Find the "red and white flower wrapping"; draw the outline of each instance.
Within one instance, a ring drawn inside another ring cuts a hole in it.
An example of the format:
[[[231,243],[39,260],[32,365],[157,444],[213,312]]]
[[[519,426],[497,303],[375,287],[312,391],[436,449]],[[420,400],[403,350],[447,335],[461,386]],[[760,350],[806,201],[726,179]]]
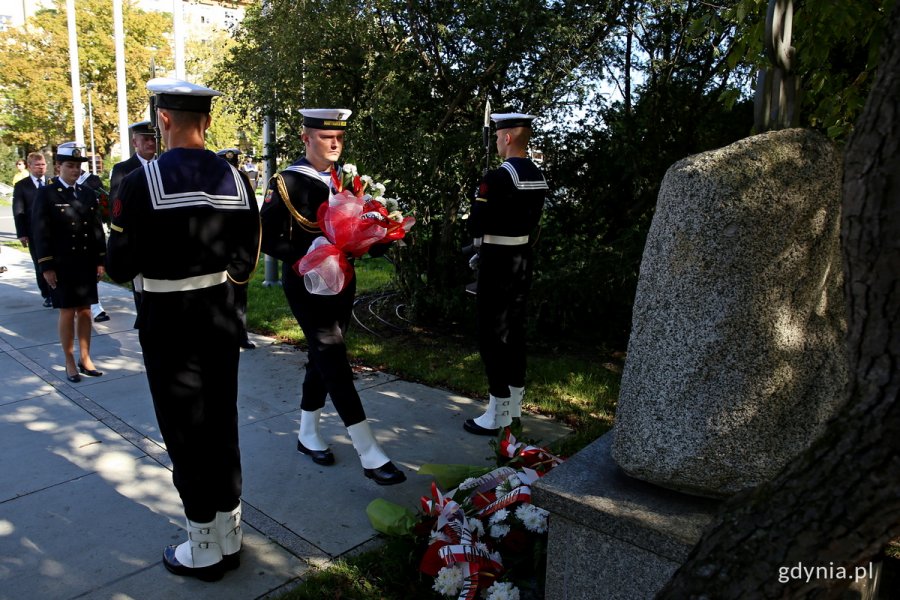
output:
[[[389,214],[384,204],[375,198],[363,195],[365,187],[356,176],[353,182],[353,190],[347,189],[334,195],[319,207],[317,219],[323,235],[315,240],[305,256],[293,266],[294,270],[303,277],[306,288],[311,293],[321,295],[334,295],[340,293],[354,276],[353,267],[349,259],[362,257],[375,243],[385,243],[403,238],[416,221],[413,217],[403,217],[398,214]]]

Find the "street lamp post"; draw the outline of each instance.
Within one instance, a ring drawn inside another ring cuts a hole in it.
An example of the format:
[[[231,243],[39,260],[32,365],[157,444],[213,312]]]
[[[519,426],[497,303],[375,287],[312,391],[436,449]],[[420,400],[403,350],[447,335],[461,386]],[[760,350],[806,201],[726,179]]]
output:
[[[94,131],[92,111],[92,100],[91,91],[93,87],[93,83],[88,83],[86,86],[88,95],[89,115],[89,126],[91,150],[92,173],[96,175],[97,171],[94,136]]]

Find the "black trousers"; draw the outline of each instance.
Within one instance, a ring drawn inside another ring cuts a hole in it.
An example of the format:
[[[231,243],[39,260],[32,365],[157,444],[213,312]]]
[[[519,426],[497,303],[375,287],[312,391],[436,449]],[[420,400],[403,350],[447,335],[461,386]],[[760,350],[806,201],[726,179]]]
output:
[[[238,429],[237,400],[239,354],[239,330],[233,307],[229,304],[227,283],[189,292],[157,293],[143,291],[138,321],[140,341],[159,428],[173,464],[173,481],[181,497],[187,518],[199,522],[212,522],[217,511],[229,511],[237,506],[241,495],[242,481]]]
[[[304,286],[303,279],[295,273],[289,264],[283,262],[282,273],[283,289],[292,312],[304,333],[308,346],[308,360],[302,389],[301,410],[314,411],[324,407],[326,396],[330,396],[334,406],[346,427],[362,422],[366,417],[359,395],[354,386],[352,370],[349,364],[344,337],[350,322],[356,287],[356,277],[352,279],[341,293],[333,296],[322,296],[309,293]]]
[[[249,339],[246,327],[247,317],[248,293],[248,284],[235,284],[229,280],[227,283],[229,285],[231,294],[231,301],[235,311],[236,316],[240,324],[240,338],[241,342],[245,342]]]
[[[476,301],[477,309],[479,350],[486,370],[490,394],[499,398],[506,398],[510,396],[509,386],[524,387],[526,371],[526,337],[527,299],[532,280],[531,246],[502,246],[484,243],[481,248]]]
[[[49,286],[44,278],[40,268],[38,265],[33,244],[29,243],[28,247],[35,269],[37,283],[42,297],[45,299],[51,297],[51,292]]]

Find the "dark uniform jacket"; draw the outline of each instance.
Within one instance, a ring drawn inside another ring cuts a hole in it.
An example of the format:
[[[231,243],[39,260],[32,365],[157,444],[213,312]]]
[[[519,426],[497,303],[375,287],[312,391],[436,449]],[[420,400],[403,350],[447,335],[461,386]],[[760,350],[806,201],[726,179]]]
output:
[[[37,196],[38,190],[30,174],[28,176],[19,181],[14,185],[13,196],[13,214],[17,237],[31,237],[31,214],[34,201]],[[45,176],[45,181],[49,180]]]
[[[54,176],[38,193],[32,208],[31,221],[31,241],[35,248],[35,256],[41,272],[90,265],[96,267],[104,264],[106,251],[104,234],[99,215],[99,208],[95,192],[77,183],[73,190],[65,186],[58,178]]]
[[[115,281],[125,282],[142,273],[144,284],[137,323],[146,372],[159,428],[173,462],[173,480],[181,497],[188,519],[202,521],[215,518],[216,511],[237,506],[241,495],[241,471],[237,424],[237,397],[240,324],[224,280],[245,283],[255,270],[259,248],[259,219],[256,199],[240,172],[209,150],[194,148],[172,148],[123,179],[112,202],[107,272]],[[194,281],[198,287],[183,279],[212,275]],[[169,280],[153,282],[159,291],[151,291],[150,280]]]
[[[476,238],[488,235],[511,237],[528,236],[537,226],[540,220],[548,187],[541,171],[529,158],[510,157],[499,168],[486,173],[479,187],[469,220],[470,233]]]
[[[122,180],[133,171],[140,168],[143,165],[138,156],[135,154],[128,159],[114,165],[110,177],[110,187],[109,192],[110,198],[115,199],[117,192]]]
[[[271,179],[261,211],[262,231],[262,252],[284,262],[285,266],[291,266],[306,254],[313,240],[323,234],[316,219],[317,211],[320,205],[328,201],[331,193],[330,184],[326,184],[315,169],[303,158],[302,158]]]
[[[141,273],[145,278],[174,280],[226,271],[232,281],[243,283],[249,279],[256,265],[259,248],[259,217],[255,197],[244,179],[237,170],[208,150],[175,148],[125,177],[113,202],[107,273],[116,281],[125,282]],[[148,185],[148,179],[153,182],[153,194]]]
[[[291,267],[306,254],[313,241],[323,234],[317,220],[317,212],[320,206],[328,201],[334,191],[330,182],[326,183],[318,172],[303,158],[302,158],[271,179],[260,214],[262,223],[262,252],[284,262],[285,267]],[[373,244],[368,253],[371,257],[378,257],[384,254],[390,246],[389,242]]]

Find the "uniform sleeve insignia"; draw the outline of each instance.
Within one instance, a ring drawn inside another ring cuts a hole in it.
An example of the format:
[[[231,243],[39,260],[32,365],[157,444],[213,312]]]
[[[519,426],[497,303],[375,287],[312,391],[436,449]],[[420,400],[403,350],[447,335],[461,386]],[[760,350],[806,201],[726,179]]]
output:
[[[264,201],[265,203],[269,203],[271,201],[273,193],[274,190],[270,188],[267,192],[265,196]]]
[[[112,216],[115,218],[119,218],[122,213],[122,204],[121,200],[117,197],[114,201],[112,208]]]
[[[488,191],[488,187],[487,183],[483,181],[480,185],[479,188],[478,194],[480,197],[484,197],[487,193]]]

